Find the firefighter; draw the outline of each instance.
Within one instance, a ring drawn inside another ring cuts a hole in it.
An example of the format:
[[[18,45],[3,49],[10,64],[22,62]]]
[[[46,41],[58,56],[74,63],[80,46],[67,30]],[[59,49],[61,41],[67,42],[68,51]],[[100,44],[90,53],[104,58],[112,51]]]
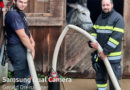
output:
[[[30,77],[30,73],[27,62],[27,48],[31,50],[32,55],[33,59],[35,55],[35,42],[32,37],[31,33],[29,32],[28,25],[26,19],[26,17],[23,11],[27,6],[27,4],[28,0],[14,0],[14,3],[10,10],[6,13],[5,18],[5,30],[7,34],[7,53],[10,60],[11,61],[14,68],[14,73],[15,81],[15,86],[16,90],[27,90],[27,87],[29,90],[30,83],[29,79]]]
[[[111,0],[102,0],[101,2],[102,10],[101,14],[99,16],[96,21],[94,26],[93,26],[91,34],[99,43],[103,49],[103,52],[100,52],[98,55],[97,50],[98,44],[96,43],[90,43],[90,46],[95,49],[96,49],[95,52],[92,53],[92,65],[96,72],[96,82],[98,90],[107,90],[107,79],[109,78],[109,84],[110,90],[115,90],[111,80],[110,79],[108,76],[107,71],[103,62],[103,60],[107,57],[111,65],[117,79],[118,79],[118,81],[121,76],[121,64],[120,64],[122,56],[121,48],[122,43],[122,39],[124,32],[124,21],[122,16],[117,12],[113,9],[113,1]]]

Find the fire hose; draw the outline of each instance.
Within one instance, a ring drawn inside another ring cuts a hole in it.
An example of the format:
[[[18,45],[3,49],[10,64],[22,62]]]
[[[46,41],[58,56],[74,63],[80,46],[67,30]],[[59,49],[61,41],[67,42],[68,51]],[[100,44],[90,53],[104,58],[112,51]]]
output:
[[[39,85],[38,79],[36,73],[36,71],[34,65],[33,59],[31,53],[31,51],[29,50],[27,50],[27,59],[29,67],[30,72],[32,77],[33,85],[34,83],[35,90],[41,90],[40,83]],[[2,61],[4,57],[4,55],[5,51],[4,53],[5,45],[5,40],[3,40],[3,41],[0,54],[0,83],[2,83],[3,79],[2,77],[7,77],[8,69],[8,63],[5,63],[4,67],[2,64]]]
[[[77,31],[81,33],[91,41],[95,43],[98,43],[89,33],[82,29],[74,25],[67,25],[64,29],[59,38],[56,44],[53,56],[52,65],[53,71],[51,72],[55,71],[55,73],[57,69],[56,65],[57,67],[57,60],[60,47],[63,40],[66,34],[70,28]],[[107,57],[103,60],[104,63],[108,73],[112,82],[115,89],[117,90],[121,90],[121,89],[115,75],[112,69]],[[98,52],[102,52],[103,51],[102,47],[98,44]]]
[[[29,67],[29,68],[31,75],[32,79],[35,89],[36,90],[41,90],[41,89],[38,79],[35,68],[33,60],[31,53],[31,52],[28,48],[27,53],[27,59]]]

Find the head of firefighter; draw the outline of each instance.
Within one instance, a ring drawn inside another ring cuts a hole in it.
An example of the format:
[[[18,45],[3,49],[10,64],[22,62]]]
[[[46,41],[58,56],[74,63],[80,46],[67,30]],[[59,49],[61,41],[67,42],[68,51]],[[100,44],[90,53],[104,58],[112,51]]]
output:
[[[106,13],[110,13],[112,11],[113,7],[113,0],[102,0],[101,5],[102,3],[102,12]]]
[[[27,6],[28,0],[13,0],[14,7],[15,5],[19,10],[23,11]]]

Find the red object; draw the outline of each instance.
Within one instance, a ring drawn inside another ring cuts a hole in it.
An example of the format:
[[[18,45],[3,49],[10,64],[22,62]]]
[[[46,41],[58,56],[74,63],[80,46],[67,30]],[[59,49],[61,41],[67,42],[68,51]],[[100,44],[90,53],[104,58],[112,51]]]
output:
[[[57,74],[57,72],[53,73],[50,73],[49,80],[49,82],[59,82],[59,78]]]
[[[32,80],[32,76],[30,76],[30,80]]]
[[[4,4],[3,1],[0,1],[0,7],[3,8],[4,8]]]

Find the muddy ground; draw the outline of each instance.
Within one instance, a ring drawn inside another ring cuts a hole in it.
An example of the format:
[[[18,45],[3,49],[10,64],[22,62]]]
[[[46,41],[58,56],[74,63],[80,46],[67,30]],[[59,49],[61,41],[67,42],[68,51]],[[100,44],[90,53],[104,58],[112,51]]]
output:
[[[61,83],[61,90],[96,90],[96,84],[94,79],[72,79],[72,82],[69,82]],[[130,79],[124,79],[120,80],[120,82],[122,90],[130,90]],[[5,83],[7,84],[0,85],[0,90],[12,90],[13,84],[14,83]],[[41,83],[42,89],[43,90],[47,90],[48,86],[47,88],[47,83]],[[63,86],[64,84],[64,88]]]

